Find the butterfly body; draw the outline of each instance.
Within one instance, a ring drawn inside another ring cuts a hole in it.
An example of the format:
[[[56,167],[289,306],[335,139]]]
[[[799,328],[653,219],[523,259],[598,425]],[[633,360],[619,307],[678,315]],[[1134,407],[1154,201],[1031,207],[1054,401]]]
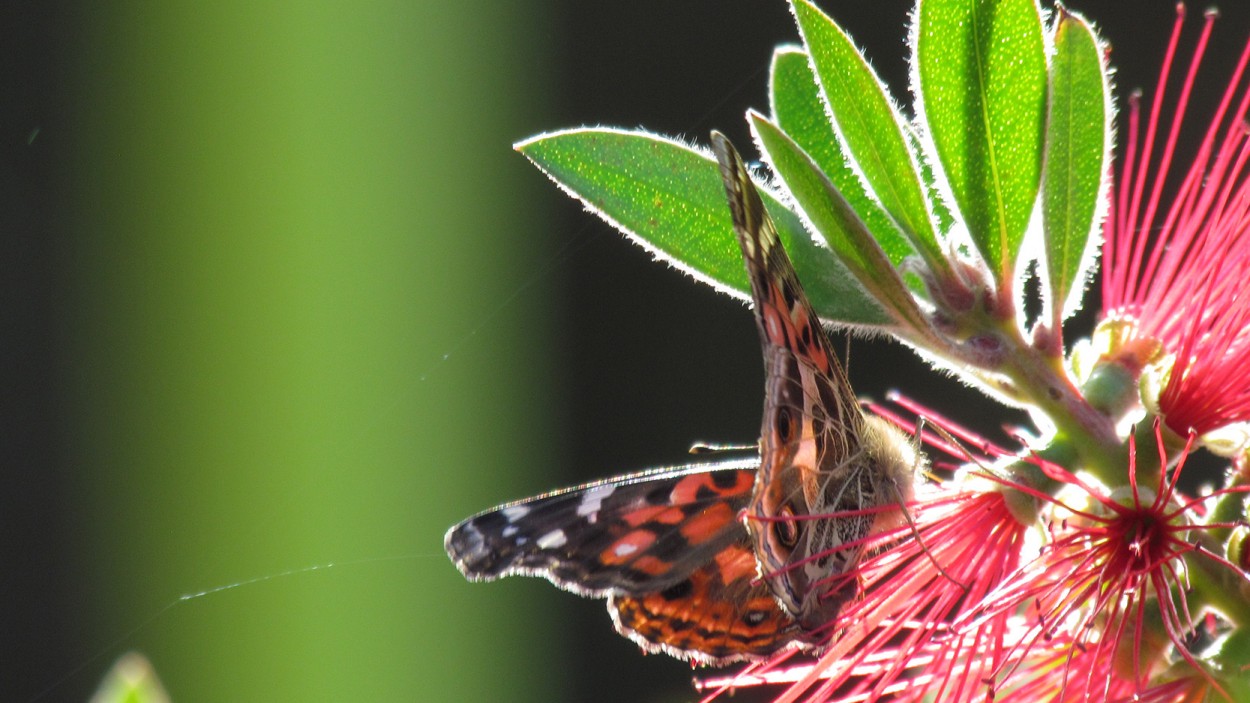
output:
[[[545,577],[565,590],[606,599],[617,629],[649,651],[660,651],[702,663],[718,664],[763,658],[785,648],[814,649],[825,641],[843,603],[855,595],[854,568],[879,522],[898,518],[894,507],[908,500],[916,459],[904,436],[879,418],[865,416],[804,293],[752,181],[736,152],[721,135],[712,136],[752,289],[766,372],[765,407],[757,459],[706,463],[628,475],[501,506],[466,520],[448,531],[444,546],[455,564],[469,580],[490,580],[515,574]]]

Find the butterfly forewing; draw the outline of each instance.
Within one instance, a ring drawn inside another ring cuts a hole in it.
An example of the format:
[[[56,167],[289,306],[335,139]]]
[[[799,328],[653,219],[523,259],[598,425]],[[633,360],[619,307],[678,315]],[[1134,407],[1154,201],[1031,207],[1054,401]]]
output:
[[[738,239],[748,271],[763,350],[766,375],[765,405],[760,440],[761,466],[746,521],[765,577],[784,607],[808,630],[816,631],[834,619],[842,603],[853,594],[852,584],[838,575],[848,572],[859,559],[862,541],[872,529],[874,517],[857,512],[882,506],[899,499],[889,494],[888,484],[903,480],[911,469],[907,443],[885,424],[865,417],[827,336],[806,297],[757,190],[737,152],[721,134],[712,136]],[[865,441],[866,433],[885,433],[885,441]]]
[[[576,487],[501,506],[463,521],[446,533],[445,546],[454,563],[470,580],[489,580],[515,574],[543,576],[565,589],[588,595],[651,593],[677,583],[743,534],[736,516],[748,502],[758,463],[749,459],[643,472]]]

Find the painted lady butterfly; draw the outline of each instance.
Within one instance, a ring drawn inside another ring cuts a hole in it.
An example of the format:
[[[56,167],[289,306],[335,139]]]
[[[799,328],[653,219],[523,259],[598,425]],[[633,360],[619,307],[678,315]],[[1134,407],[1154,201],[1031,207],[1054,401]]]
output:
[[[844,602],[857,592],[852,573],[877,520],[910,498],[915,457],[907,439],[896,428],[863,413],[827,337],[806,298],[744,164],[726,138],[716,133],[712,138],[751,283],[766,368],[766,397],[758,459],[715,462],[632,474],[511,503],[467,519],[446,533],[445,550],[468,580],[489,580],[515,574],[545,577],[561,588],[583,595],[605,598],[618,630],[649,651],[660,651],[702,663],[719,664],[761,658],[788,646],[811,649],[833,636],[828,630]]]

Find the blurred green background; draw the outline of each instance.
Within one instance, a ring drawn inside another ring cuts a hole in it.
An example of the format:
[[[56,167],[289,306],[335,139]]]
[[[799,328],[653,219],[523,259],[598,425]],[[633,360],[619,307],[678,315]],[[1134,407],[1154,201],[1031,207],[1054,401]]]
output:
[[[757,432],[761,373],[754,328],[745,309],[650,261],[571,203],[509,147],[537,131],[586,124],[640,125],[702,141],[713,127],[746,144],[742,110],[766,105],[764,69],[774,44],[796,40],[784,2],[707,0],[684,3],[416,2],[7,3],[0,14],[3,39],[1,148],[4,462],[0,499],[0,700],[83,700],[115,659],[131,649],[146,653],[175,700],[691,700],[690,668],[664,657],[645,657],[613,631],[602,606],[528,579],[466,585],[441,551],[444,529],[479,509],[565,484],[682,460],[692,441],[751,441]],[[833,8],[902,96],[905,0]],[[860,391],[878,396],[915,363],[905,351],[885,345],[853,357],[851,373]],[[1170,24],[1170,2],[1140,21],[1161,38]],[[1158,42],[1129,57],[1154,70]],[[181,603],[178,596],[240,582],[244,585]]]

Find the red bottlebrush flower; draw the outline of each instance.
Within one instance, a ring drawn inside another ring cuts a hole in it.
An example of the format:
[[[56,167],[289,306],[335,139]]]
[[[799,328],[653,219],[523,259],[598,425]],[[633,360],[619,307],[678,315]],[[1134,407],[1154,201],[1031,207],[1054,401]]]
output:
[[[1135,684],[1131,677],[1119,676],[1111,664],[1119,654],[1132,654],[1133,642],[1128,640],[1107,643],[1090,641],[1095,635],[1090,634],[1081,642],[1075,641],[1069,631],[1062,635],[1051,638],[1031,650],[1028,659],[1017,667],[996,687],[995,700],[1014,701],[1045,701],[1053,703],[1088,703],[1092,701],[1107,703],[1196,703],[1207,700],[1207,695],[1212,689],[1210,682],[1201,674],[1192,670],[1185,676],[1142,687]]]
[[[736,688],[781,684],[789,686],[775,701],[829,701],[976,700],[984,695],[986,679],[998,663],[983,653],[998,651],[1009,628],[1008,615],[988,619],[967,630],[954,633],[949,626],[961,612],[996,589],[1004,577],[1018,569],[1027,527],[1009,506],[1008,486],[985,478],[982,471],[972,470],[955,479],[921,487],[908,507],[911,520],[876,535],[865,548],[867,555],[849,577],[857,580],[860,596],[845,605],[828,628],[828,646],[815,661],[790,651],[744,669],[736,675],[701,681],[702,688],[712,692],[709,699]],[[954,455],[967,453],[946,444],[943,438],[926,433],[925,443]],[[983,450],[1000,456],[1006,452],[981,441],[974,442]],[[841,589],[845,581],[830,584],[831,590]],[[973,462],[985,464],[990,459],[978,456]]]
[[[985,689],[981,679],[992,670],[989,662],[968,667],[968,655],[998,641],[1006,627],[1006,617],[979,624],[976,632],[952,633],[948,624],[964,605],[977,602],[1017,567],[1025,528],[1011,512],[1003,494],[988,484],[981,488],[937,488],[919,495],[910,507],[915,521],[915,532],[906,524],[877,537],[881,550],[863,562],[855,574],[861,583],[862,597],[846,605],[829,628],[830,647],[815,661],[796,662],[791,651],[733,676],[701,682],[706,691],[766,684],[789,684],[777,701],[873,701],[891,693],[889,700],[921,699],[936,692],[939,700],[969,700]],[[913,678],[915,666],[927,665],[923,684]]]
[[[1103,249],[1103,319],[1127,324],[1129,338],[1146,341],[1145,350],[1160,351],[1175,359],[1157,403],[1168,427],[1183,437],[1191,430],[1201,435],[1228,425],[1250,420],[1250,376],[1244,370],[1250,362],[1250,276],[1244,275],[1250,261],[1250,138],[1246,123],[1250,89],[1237,92],[1250,57],[1250,42],[1246,45],[1198,151],[1168,206],[1163,203],[1164,184],[1171,174],[1178,137],[1215,17],[1208,13],[1204,30],[1191,58],[1159,156],[1154,154],[1161,132],[1160,115],[1184,17],[1180,7],[1145,130],[1144,139],[1140,139],[1140,104],[1136,95],[1130,101],[1127,151],[1115,191]]]
[[[1059,466],[1045,464],[1049,476],[1069,486],[1055,498],[1039,492],[1036,497],[1051,504],[1050,534],[1038,557],[1007,579],[998,590],[983,600],[972,616],[955,623],[956,630],[1026,609],[1029,631],[1011,646],[995,676],[997,690],[1029,700],[1112,700],[1137,697],[1148,691],[1160,696],[1171,690],[1158,680],[1163,668],[1174,660],[1187,664],[1180,675],[1170,671],[1167,680],[1196,677],[1203,680],[1176,689],[1189,692],[1196,685],[1220,689],[1189,649],[1187,639],[1196,631],[1196,622],[1187,600],[1189,555],[1229,569],[1237,579],[1245,579],[1236,566],[1201,546],[1203,531],[1230,526],[1197,523],[1204,501],[1239,489],[1224,489],[1199,500],[1187,500],[1174,489],[1194,440],[1193,434],[1172,471],[1160,471],[1156,487],[1138,485],[1135,444],[1130,437],[1128,485],[1110,493],[1093,486]],[[1157,422],[1154,429],[1160,458],[1167,460],[1163,431]]]

